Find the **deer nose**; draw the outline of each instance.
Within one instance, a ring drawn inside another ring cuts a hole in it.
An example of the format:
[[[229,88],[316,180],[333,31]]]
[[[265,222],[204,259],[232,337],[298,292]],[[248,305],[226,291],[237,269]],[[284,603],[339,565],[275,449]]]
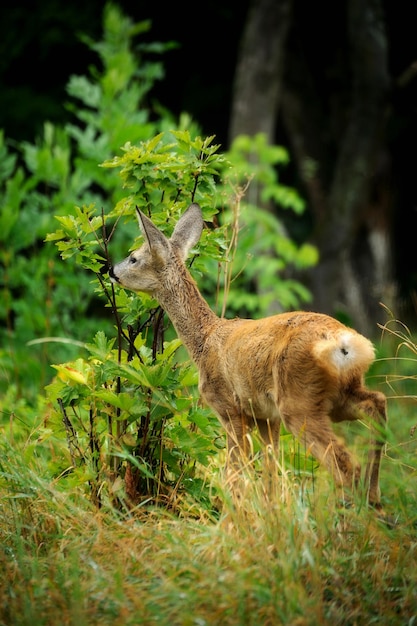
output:
[[[109,274],[110,278],[113,283],[115,282],[119,282],[119,280],[117,276],[115,275],[113,266],[110,266],[109,270]]]

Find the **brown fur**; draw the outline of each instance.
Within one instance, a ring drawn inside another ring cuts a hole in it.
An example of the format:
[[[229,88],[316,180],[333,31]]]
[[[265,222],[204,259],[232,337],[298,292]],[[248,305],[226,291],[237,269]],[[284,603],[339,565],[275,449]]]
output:
[[[363,378],[374,358],[374,348],[369,340],[329,316],[308,312],[286,313],[258,320],[228,320],[219,318],[210,310],[185,266],[184,261],[191,247],[198,242],[203,226],[199,205],[192,204],[179,221],[169,241],[146,216],[138,212],[139,223],[146,243],[111,270],[112,279],[129,289],[151,293],[166,311],[199,370],[199,388],[202,398],[217,414],[226,431],[231,461],[236,461],[245,449],[247,432],[256,425],[265,444],[277,449],[281,423],[308,448],[315,457],[326,466],[338,483],[348,487],[354,487],[359,481],[360,469],[345,445],[334,433],[331,423],[368,417],[374,434],[370,449],[366,473],[367,494],[372,505],[380,507],[379,472],[383,441],[383,431],[386,421],[386,402],[384,394],[366,389]]]

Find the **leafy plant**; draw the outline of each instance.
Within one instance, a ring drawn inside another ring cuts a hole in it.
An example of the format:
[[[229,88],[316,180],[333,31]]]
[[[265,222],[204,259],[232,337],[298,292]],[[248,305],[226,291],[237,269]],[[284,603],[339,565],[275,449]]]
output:
[[[9,144],[0,133],[0,295],[3,305],[0,312],[0,391],[4,393],[14,386],[17,397],[24,397],[29,403],[36,404],[38,391],[52,378],[49,362],[72,359],[80,351],[79,342],[87,342],[99,327],[107,332],[111,331],[111,318],[105,312],[89,282],[89,276],[79,270],[75,257],[62,264],[54,246],[44,245],[45,235],[55,229],[55,214],[68,221],[77,215],[75,207],[94,205],[108,213],[121,197],[120,179],[116,171],[99,167],[100,163],[111,158],[128,139],[134,142],[150,138],[166,123],[173,122],[169,112],[160,108],[157,113],[149,106],[149,94],[155,82],[164,76],[160,56],[174,44],[137,44],[136,39],[149,31],[150,23],[146,21],[135,24],[115,4],[106,4],[103,13],[103,39],[96,42],[84,39],[97,55],[97,67],[90,68],[90,76],[72,76],[68,85],[69,107],[75,120],[63,129],[45,121],[43,134],[33,143]],[[121,255],[132,238],[120,228],[113,249]],[[192,124],[184,116],[183,124]]]
[[[199,477],[195,475],[195,463],[207,464],[217,436],[217,420],[206,411],[198,408],[195,397],[196,373],[190,363],[176,358],[180,340],[166,338],[164,314],[153,299],[121,291],[118,297],[108,278],[102,274],[102,266],[110,266],[109,248],[115,228],[107,226],[123,218],[133,220],[137,204],[147,212],[162,229],[167,230],[190,201],[199,201],[206,207],[204,215],[207,222],[212,221],[215,210],[210,204],[214,186],[214,177],[223,161],[211,139],[194,138],[186,131],[174,130],[133,146],[126,144],[122,155],[104,163],[107,168],[118,167],[123,181],[130,194],[118,202],[114,210],[105,215],[91,207],[78,208],[73,216],[57,216],[61,228],[47,236],[47,241],[55,241],[64,260],[75,258],[83,269],[94,273],[97,292],[104,296],[112,310],[117,330],[117,340],[107,338],[104,332],[98,332],[93,343],[85,345],[89,356],[56,366],[59,375],[48,388],[48,394],[55,407],[54,420],[64,424],[71,466],[79,481],[90,483],[94,500],[99,504],[105,496],[129,505],[149,499],[174,506],[180,482],[187,481],[189,491],[198,492]],[[209,240],[220,234],[206,231],[202,247],[203,254],[219,256],[217,246]]]

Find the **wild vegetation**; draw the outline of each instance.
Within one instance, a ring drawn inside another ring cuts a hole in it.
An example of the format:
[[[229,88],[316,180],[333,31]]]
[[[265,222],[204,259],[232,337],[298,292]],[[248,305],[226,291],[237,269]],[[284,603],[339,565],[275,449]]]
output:
[[[233,501],[222,473],[225,439],[215,417],[198,400],[195,371],[155,300],[113,288],[107,276],[109,264],[124,257],[136,234],[135,205],[143,208],[166,233],[192,199],[201,203],[208,226],[189,264],[212,308],[221,315],[262,316],[277,302],[286,310],[308,303],[309,292],[291,277],[291,267],[309,267],[318,260],[313,247],[294,245],[275,216],[258,210],[246,190],[261,184],[263,194],[290,211],[303,211],[302,198],[279,182],[279,172],[289,158],[284,148],[267,145],[263,137],[238,137],[227,154],[210,138],[201,138],[197,124],[184,115],[177,121],[161,106],[147,106],[152,84],[164,74],[159,58],[165,45],[132,45],[149,24],[134,24],[111,4],[105,9],[103,41],[89,43],[99,56],[100,66],[87,77],[72,77],[68,89],[75,122],[62,129],[46,123],[44,134],[35,145],[1,140],[0,192],[2,209],[0,217],[2,317],[0,356],[0,501],[0,599],[0,624],[199,624],[413,624],[417,618],[416,525],[416,345],[411,333],[387,311],[387,324],[376,336],[379,358],[367,377],[369,385],[388,394],[389,423],[380,484],[388,520],[383,522],[358,499],[348,508],[342,505],[343,496],[295,439],[284,432],[279,457],[274,459],[276,480],[267,480],[257,440],[253,438],[253,463],[242,473],[242,499]],[[341,427],[341,432],[363,456],[364,424]]]

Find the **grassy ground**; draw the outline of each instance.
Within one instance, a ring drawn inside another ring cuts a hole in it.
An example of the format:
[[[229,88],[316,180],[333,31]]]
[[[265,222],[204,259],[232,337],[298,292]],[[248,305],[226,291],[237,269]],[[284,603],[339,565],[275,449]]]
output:
[[[359,501],[350,508],[344,508],[326,473],[320,469],[305,477],[275,463],[278,478],[271,483],[264,474],[242,476],[240,502],[232,501],[219,478],[217,458],[205,476],[213,493],[213,511],[180,499],[175,516],[160,510],[141,508],[123,516],[110,509],[96,510],[83,496],[44,479],[43,463],[26,462],[24,442],[11,446],[4,435],[0,456],[0,626],[93,625],[131,626],[138,624],[180,626],[229,625],[366,626],[372,624],[417,625],[417,448],[415,400],[415,362],[411,360],[397,370],[390,367],[389,381],[385,376],[385,364],[382,360],[372,373],[371,384],[389,391],[390,425],[381,478],[384,505],[394,525],[383,523]],[[361,428],[350,426],[344,433],[355,444]],[[220,502],[222,509],[220,515],[214,506]]]
[[[242,497],[238,505],[219,491],[223,506],[220,517],[196,510],[174,517],[161,511],[139,510],[122,519],[112,510],[98,512],[83,498],[61,492],[26,466],[19,452],[9,448],[3,451],[0,523],[1,550],[0,555],[0,625],[103,625],[166,624],[172,626],[297,624],[306,625],[414,624],[417,620],[417,509],[414,466],[385,457],[382,482],[388,511],[398,521],[393,528],[378,520],[374,513],[357,503],[355,507],[343,508],[324,472],[317,471],[312,491],[312,480],[297,482],[289,472],[270,485],[262,476],[251,476],[242,481]]]

